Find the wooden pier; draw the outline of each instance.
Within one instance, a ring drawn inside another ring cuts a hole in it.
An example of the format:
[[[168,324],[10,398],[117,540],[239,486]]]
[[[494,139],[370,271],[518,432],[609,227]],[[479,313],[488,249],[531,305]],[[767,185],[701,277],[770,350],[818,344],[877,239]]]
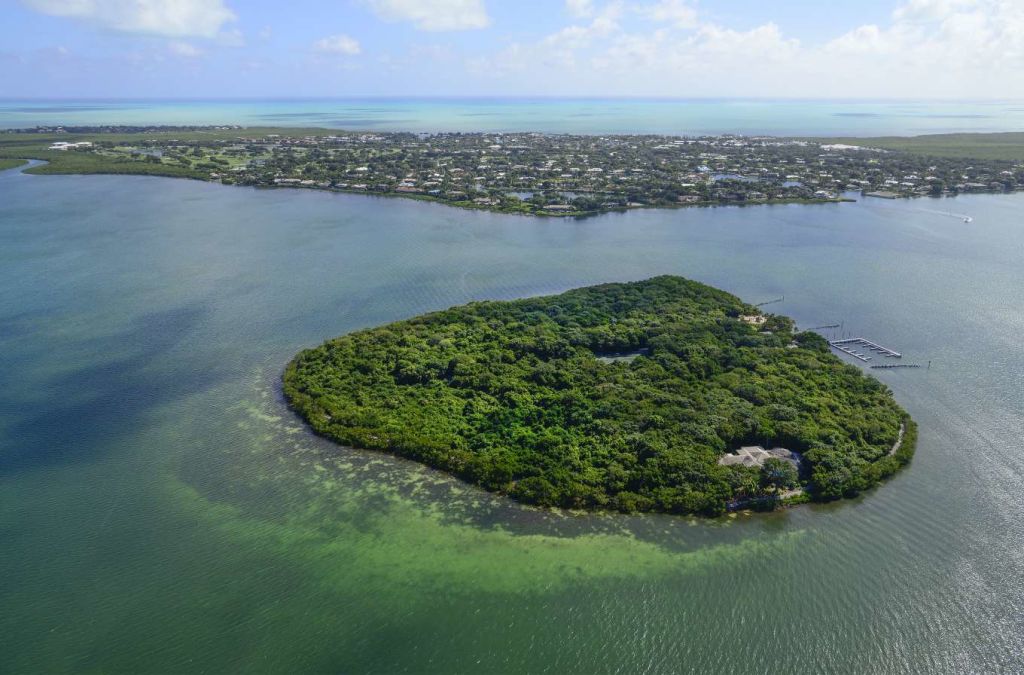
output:
[[[877,365],[871,365],[870,368],[875,369],[887,369],[910,368],[921,368],[922,366],[918,364],[879,364]]]
[[[871,360],[873,356],[859,350],[859,348],[869,351],[888,358],[902,358],[902,354],[861,337],[829,341],[830,346],[846,354],[862,361],[867,362]]]

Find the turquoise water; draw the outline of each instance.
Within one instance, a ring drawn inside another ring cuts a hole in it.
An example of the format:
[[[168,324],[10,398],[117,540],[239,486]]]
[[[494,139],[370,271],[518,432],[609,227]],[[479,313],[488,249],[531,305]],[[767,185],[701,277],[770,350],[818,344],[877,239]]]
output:
[[[654,133],[691,135],[729,133],[747,134],[853,136],[1024,130],[1024,102],[844,101],[669,99],[378,99],[211,101],[32,101],[0,100],[0,129],[41,125],[164,124],[198,125],[237,124],[248,126],[309,126],[348,129],[427,132],[448,131],[538,131],[558,133]]]
[[[98,176],[29,176],[14,170],[0,178],[0,672],[616,672],[1012,672],[1024,669],[1024,406],[1021,291],[1024,286],[1024,195],[963,196],[955,199],[631,212],[576,221],[505,216],[400,200],[289,190],[265,191],[159,178]],[[298,350],[340,333],[476,299],[520,297],[605,281],[636,279],[664,273],[687,275],[758,302],[786,295],[774,308],[806,326],[835,323],[905,353],[907,362],[933,362],[930,370],[877,372],[920,423],[921,439],[914,463],[891,482],[855,501],[715,521],[548,513],[520,507],[399,459],[332,446],[309,435],[279,399],[281,367]]]

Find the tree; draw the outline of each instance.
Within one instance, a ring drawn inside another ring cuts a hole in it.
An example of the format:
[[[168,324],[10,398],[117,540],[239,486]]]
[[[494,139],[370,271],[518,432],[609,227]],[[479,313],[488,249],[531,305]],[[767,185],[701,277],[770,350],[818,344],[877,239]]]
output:
[[[779,495],[799,483],[796,468],[788,461],[772,457],[763,468],[718,464],[727,449],[750,444],[781,445],[804,453],[810,491],[818,499],[832,499],[861,490],[896,470],[905,457],[878,465],[892,446],[904,415],[885,386],[834,356],[821,336],[795,334],[792,320],[776,316],[769,319],[770,334],[737,319],[758,311],[723,291],[675,277],[660,277],[642,282],[604,285],[519,301],[474,303],[347,335],[298,355],[284,375],[285,396],[318,432],[345,444],[403,455],[528,503],[549,506],[717,514],[735,499]],[[630,360],[601,358],[629,352]]]
[[[796,487],[799,483],[798,473],[796,468],[791,462],[777,458],[768,458],[761,467],[760,482],[763,489],[779,490]]]

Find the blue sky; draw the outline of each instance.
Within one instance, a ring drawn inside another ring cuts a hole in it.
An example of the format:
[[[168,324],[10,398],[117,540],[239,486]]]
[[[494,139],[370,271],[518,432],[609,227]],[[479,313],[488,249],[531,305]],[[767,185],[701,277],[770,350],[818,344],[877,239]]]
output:
[[[0,0],[0,18],[6,30],[0,53],[0,97],[229,97],[456,96],[598,96],[1007,99],[1024,97],[1024,0],[867,0],[839,2],[789,0],[301,0]]]

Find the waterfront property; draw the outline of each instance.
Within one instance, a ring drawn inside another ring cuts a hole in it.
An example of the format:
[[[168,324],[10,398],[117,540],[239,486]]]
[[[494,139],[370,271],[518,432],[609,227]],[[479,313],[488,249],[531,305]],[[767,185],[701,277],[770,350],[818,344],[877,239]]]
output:
[[[766,460],[773,458],[784,460],[792,464],[795,468],[800,469],[802,464],[802,454],[784,448],[778,447],[767,449],[761,446],[744,446],[733,452],[725,454],[718,460],[719,464],[725,466],[740,465],[748,467],[762,467]]]
[[[536,133],[448,133],[430,134],[350,132],[328,130],[218,127],[58,127],[0,133],[0,157],[49,159],[51,164],[33,170],[44,173],[135,173],[180,176],[240,185],[348,191],[438,201],[463,208],[548,216],[578,216],[637,208],[845,201],[855,194],[891,197],[941,196],[972,192],[1010,192],[1024,187],[1024,162],[1002,159],[935,158],[924,154],[801,139],[726,135],[694,137],[654,135],[551,135]]]

